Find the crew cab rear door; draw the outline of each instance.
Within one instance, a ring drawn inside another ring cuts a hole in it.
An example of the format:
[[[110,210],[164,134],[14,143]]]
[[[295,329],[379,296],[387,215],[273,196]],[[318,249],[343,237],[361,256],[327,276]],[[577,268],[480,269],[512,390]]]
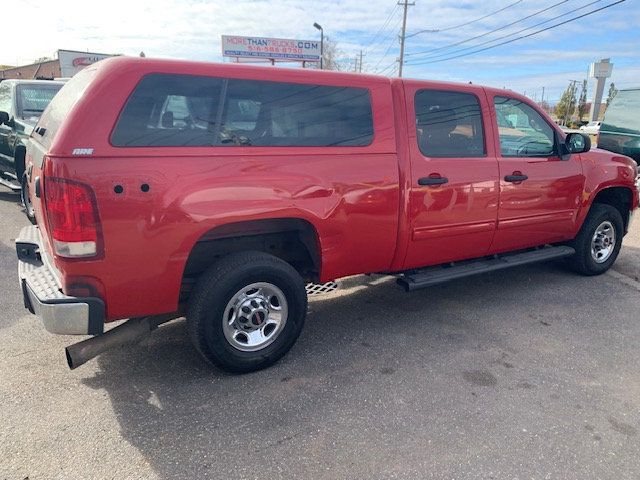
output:
[[[560,134],[547,118],[526,98],[501,90],[487,89],[488,101],[495,113],[493,117],[494,127],[497,131],[495,146],[500,173],[500,200],[498,212],[498,227],[490,253],[497,253],[562,241],[572,238],[576,229],[576,217],[581,200],[584,183],[580,156],[575,154],[562,160],[559,151]]]
[[[405,87],[410,156],[409,217],[410,234],[404,268],[413,268],[486,255],[492,242],[496,226],[499,190],[497,161],[494,154],[493,133],[490,120],[490,111],[483,91],[477,87],[429,85],[425,82],[407,81]]]

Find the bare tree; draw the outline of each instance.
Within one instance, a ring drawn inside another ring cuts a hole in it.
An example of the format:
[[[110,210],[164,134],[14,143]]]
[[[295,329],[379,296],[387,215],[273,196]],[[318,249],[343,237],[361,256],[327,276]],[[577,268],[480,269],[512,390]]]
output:
[[[342,55],[342,52],[338,48],[337,42],[333,41],[326,35],[324,39],[323,54],[323,69],[328,70],[342,70],[343,66],[338,63],[338,57]]]
[[[537,102],[540,107],[546,112],[548,113],[551,112],[552,109],[548,101],[544,100],[540,100],[542,101]]]

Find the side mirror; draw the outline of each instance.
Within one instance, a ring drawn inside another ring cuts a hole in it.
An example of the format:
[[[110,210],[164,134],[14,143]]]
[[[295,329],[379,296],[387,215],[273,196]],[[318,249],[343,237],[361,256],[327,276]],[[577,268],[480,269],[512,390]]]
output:
[[[574,133],[568,133],[565,139],[565,144],[569,153],[583,153],[589,151],[591,148],[591,142],[590,138],[587,134],[574,132]]]
[[[8,113],[4,111],[0,111],[0,125],[3,124],[8,124],[10,120],[10,117]]]

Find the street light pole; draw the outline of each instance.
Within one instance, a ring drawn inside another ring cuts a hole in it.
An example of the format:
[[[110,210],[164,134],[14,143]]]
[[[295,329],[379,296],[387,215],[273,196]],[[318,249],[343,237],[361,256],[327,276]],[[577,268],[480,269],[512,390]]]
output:
[[[320,65],[320,69],[323,69],[323,55],[324,37],[323,30],[322,26],[317,23],[312,24],[316,29],[320,30],[321,36],[321,48]]]

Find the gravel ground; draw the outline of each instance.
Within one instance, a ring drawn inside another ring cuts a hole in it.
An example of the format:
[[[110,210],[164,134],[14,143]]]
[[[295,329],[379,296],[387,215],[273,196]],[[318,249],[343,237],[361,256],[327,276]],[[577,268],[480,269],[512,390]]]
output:
[[[265,371],[242,376],[225,375],[204,363],[189,345],[184,321],[169,322],[136,346],[110,351],[73,372],[66,369],[63,348],[79,338],[50,335],[23,307],[17,282],[13,240],[26,220],[11,194],[0,193],[0,473],[0,479],[172,479],[176,478],[249,479],[309,478],[332,479],[640,479],[640,314],[640,223],[637,219],[614,272],[595,278],[579,277],[552,263],[487,275],[407,294],[386,277],[357,277],[345,281],[339,293],[312,300],[306,328],[293,350],[280,363]]]

